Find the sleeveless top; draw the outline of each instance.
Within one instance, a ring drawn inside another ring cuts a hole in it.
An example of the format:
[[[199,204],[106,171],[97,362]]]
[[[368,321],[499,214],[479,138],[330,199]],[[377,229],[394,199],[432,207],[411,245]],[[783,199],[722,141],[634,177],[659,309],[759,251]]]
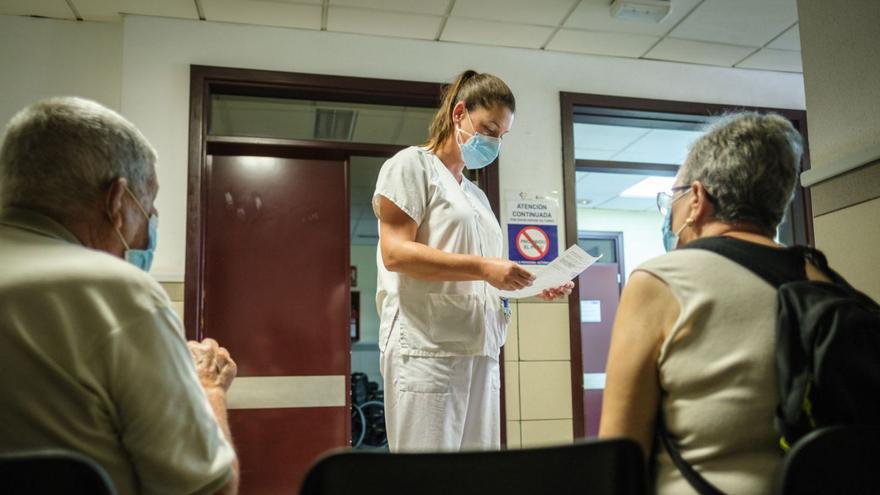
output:
[[[669,286],[680,305],[680,315],[662,345],[657,364],[661,391],[660,404],[670,436],[686,460],[711,483],[727,494],[756,494],[771,493],[775,473],[782,460],[773,423],[778,398],[775,363],[775,327],[777,311],[776,289],[744,267],[716,253],[698,249],[679,249],[644,263],[636,269],[652,274]],[[770,262],[782,273],[795,278],[804,271],[804,259],[797,253],[725,237],[734,247]],[[696,493],[672,462],[664,448],[658,446],[656,460],[656,491],[662,494]]]

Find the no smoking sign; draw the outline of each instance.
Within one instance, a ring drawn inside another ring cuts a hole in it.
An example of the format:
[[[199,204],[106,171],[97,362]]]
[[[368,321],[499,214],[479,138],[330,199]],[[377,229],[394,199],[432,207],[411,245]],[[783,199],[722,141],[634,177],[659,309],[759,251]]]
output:
[[[508,224],[508,233],[510,241],[509,259],[525,264],[546,264],[557,257],[557,234],[555,225],[524,225]]]
[[[531,226],[521,229],[516,238],[516,246],[520,254],[527,260],[532,261],[536,261],[545,257],[549,250],[550,244],[550,239],[546,232],[539,227],[535,226]]]

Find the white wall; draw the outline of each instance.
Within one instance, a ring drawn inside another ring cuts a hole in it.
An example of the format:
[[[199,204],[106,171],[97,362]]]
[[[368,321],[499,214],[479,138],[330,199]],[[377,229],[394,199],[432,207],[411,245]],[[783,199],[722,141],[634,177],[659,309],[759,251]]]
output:
[[[880,301],[880,221],[880,159],[877,155],[880,132],[880,52],[876,49],[880,35],[880,4],[875,0],[852,0],[844,3],[815,1],[799,0],[800,35],[803,53],[812,167],[822,169],[847,156],[861,155],[866,162],[863,168],[814,187],[812,196],[815,206],[819,198],[837,195],[851,199],[833,210],[821,213],[814,220],[816,246],[825,252],[831,263],[852,285]]]
[[[803,81],[799,74],[781,73],[482,46],[376,37],[325,32],[134,16],[126,16],[122,27],[84,22],[71,23],[4,17],[0,22],[3,108],[20,108],[43,94],[79,93],[121,108],[123,114],[137,124],[158,150],[161,190],[157,204],[162,214],[158,250],[153,271],[159,278],[182,280],[185,258],[189,67],[193,64],[438,82],[448,81],[466,67],[494,73],[506,80],[517,96],[518,109],[515,125],[501,153],[501,190],[514,189],[562,192],[562,161],[559,92],[564,91],[704,102],[794,108],[804,108]],[[21,38],[35,45],[33,60],[22,61]],[[122,51],[121,83],[111,60]],[[36,87],[34,78],[53,82],[40,91],[16,89]],[[115,42],[121,28],[122,49]],[[560,242],[565,243],[565,232],[560,230]]]
[[[511,86],[518,100],[516,121],[501,153],[501,189],[562,191],[562,162],[559,91],[567,91],[749,105],[803,108],[803,82],[800,75],[525,50],[363,36],[335,33],[142,17],[126,17],[124,31],[123,86],[122,109],[156,145],[162,159],[160,180],[163,188],[158,205],[161,210],[182,213],[171,219],[164,215],[154,272],[181,275],[184,267],[188,92],[189,64],[195,64],[424,81],[448,81],[459,71],[471,67],[499,75]]]
[[[799,9],[801,46],[803,50],[804,81],[808,106],[808,123],[812,168],[821,169],[840,159],[866,149],[876,149],[880,130],[880,92],[877,85],[880,78],[880,55],[877,50],[877,44],[880,39],[880,3],[876,0],[850,0],[846,2],[801,1],[797,2]]]
[[[93,23],[11,16],[0,16],[0,126],[4,126],[17,111],[36,101],[50,96],[75,95],[93,99],[114,109],[119,109],[122,81],[122,26],[118,24]]]
[[[642,263],[650,259],[665,253],[662,240],[661,229],[663,218],[659,212],[641,212],[633,211],[578,208],[577,213],[577,220],[578,230],[609,231],[618,231],[623,232],[624,259],[627,279],[631,272]]]

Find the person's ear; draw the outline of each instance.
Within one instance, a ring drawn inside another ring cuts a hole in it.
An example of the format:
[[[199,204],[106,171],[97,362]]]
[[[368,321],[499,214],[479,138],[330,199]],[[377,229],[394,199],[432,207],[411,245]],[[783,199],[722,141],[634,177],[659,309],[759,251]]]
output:
[[[125,178],[117,178],[110,183],[106,190],[105,197],[105,204],[106,214],[112,225],[118,230],[122,228],[123,222],[123,210],[122,206],[124,197],[126,193],[127,181]]]
[[[691,186],[690,212],[689,216],[696,224],[702,224],[712,215],[713,207],[709,199],[705,186],[699,181],[694,181]]]
[[[460,124],[462,117],[463,119],[465,108],[465,103],[463,100],[457,102],[454,106],[452,110],[452,119],[453,123]]]

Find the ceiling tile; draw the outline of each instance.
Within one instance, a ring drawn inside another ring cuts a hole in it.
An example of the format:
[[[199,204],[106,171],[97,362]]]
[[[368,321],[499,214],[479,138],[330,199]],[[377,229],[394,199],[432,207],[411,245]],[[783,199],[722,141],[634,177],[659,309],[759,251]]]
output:
[[[0,3],[0,15],[15,15],[38,16],[62,19],[70,19],[74,21],[75,17],[65,0],[3,0]]]
[[[761,47],[788,29],[797,19],[797,9],[796,0],[707,0],[701,4],[680,24],[670,33],[669,37],[745,46]]]
[[[758,69],[803,73],[801,51],[778,50],[772,49],[763,49],[735,66],[739,68]]]
[[[576,197],[577,201],[587,200],[590,202],[587,206],[596,207],[607,201],[616,197],[623,191],[643,180],[648,176],[633,174],[597,173],[589,172],[577,172]]]
[[[700,64],[731,67],[754,51],[751,47],[736,46],[668,38],[661,41],[657,46],[644,56],[644,58]]]
[[[339,7],[330,7],[328,12],[327,29],[331,31],[367,34],[372,35],[424,39],[435,39],[443,17],[370,10]]]
[[[576,148],[586,148],[596,150],[604,150],[618,152],[641,138],[650,131],[649,129],[621,126],[603,125],[580,123],[574,123],[574,144]]]
[[[76,10],[80,17],[87,21],[115,22],[121,19],[120,13],[121,2],[114,0],[72,0],[71,3],[75,6]]]
[[[576,3],[576,0],[542,0],[538,2],[531,0],[456,0],[452,13],[453,16],[483,19],[496,21],[553,26],[558,26],[563,20],[565,16]]]
[[[449,17],[440,40],[512,47],[540,48],[553,32],[553,28],[518,24],[495,22],[463,18]]]
[[[402,118],[402,110],[398,107],[389,107],[388,110],[381,109],[375,109],[368,111],[361,111],[357,113],[357,119],[352,138],[352,141],[364,143],[390,143],[393,139],[393,135]]]
[[[611,0],[583,0],[565,23],[565,27],[648,35],[663,36],[698,5],[701,0],[673,0],[670,13],[659,23],[622,20],[612,17],[610,11]]]
[[[611,150],[604,150],[592,148],[580,147],[575,147],[575,159],[580,160],[599,160],[604,161],[609,159],[615,155],[619,151]]]
[[[434,15],[445,15],[450,2],[450,0],[330,0],[330,7],[337,6],[368,8],[381,10]]]
[[[661,38],[634,34],[573,30],[569,29],[562,29],[555,35],[546,48],[550,50],[624,57],[638,58],[654,45]]]
[[[795,25],[769,44],[766,48],[785,50],[801,51],[801,47],[799,31],[799,25]]]
[[[315,5],[289,4],[291,3],[250,0],[201,0],[206,20],[272,26],[314,29],[321,29],[321,5]]]
[[[704,133],[697,131],[669,130],[660,129],[654,129],[613,157],[613,161],[671,164],[678,165],[682,163],[687,154],[689,145]]]
[[[433,119],[436,109],[407,108],[404,113],[404,117],[401,126],[400,132],[397,137],[395,144],[411,145],[423,143],[428,139],[428,131],[430,124]]]
[[[350,184],[352,188],[359,187],[364,187],[370,190],[370,196],[372,196],[372,191],[375,186],[379,171],[387,159],[384,157],[375,157],[353,156],[350,159],[350,167],[351,173]],[[369,200],[365,201],[369,204]]]
[[[175,0],[120,0],[118,12],[130,14],[147,15],[169,17],[192,19],[198,19],[198,12],[195,6],[195,2]],[[73,0],[77,2],[82,0]]]
[[[303,4],[322,5],[323,0],[245,0],[248,1],[267,2],[274,3],[297,4]]]
[[[657,212],[656,199],[654,198],[632,198],[616,197],[605,202],[597,206],[598,208],[613,210],[643,211],[650,212]]]

